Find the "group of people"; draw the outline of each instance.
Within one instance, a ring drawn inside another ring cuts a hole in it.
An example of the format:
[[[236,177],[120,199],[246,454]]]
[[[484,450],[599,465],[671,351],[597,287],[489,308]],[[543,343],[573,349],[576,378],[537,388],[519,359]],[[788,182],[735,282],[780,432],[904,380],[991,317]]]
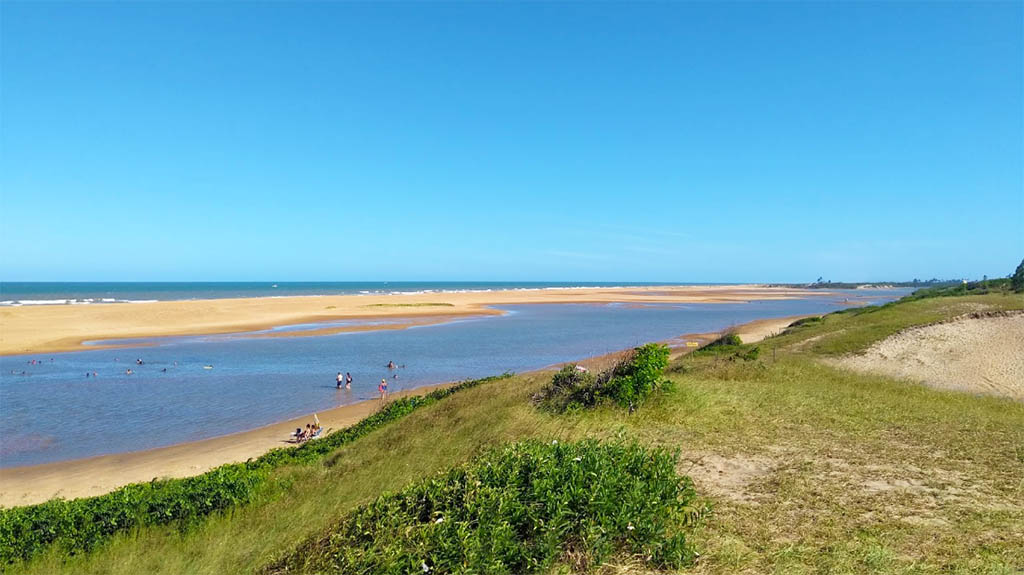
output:
[[[295,441],[302,442],[316,437],[321,432],[321,427],[318,420],[314,420],[314,423],[310,424],[306,424],[305,429],[301,428],[297,428],[294,434]]]
[[[337,371],[336,380],[336,388],[341,390],[343,386],[347,390],[351,389],[353,378],[349,372],[342,373]],[[378,388],[381,401],[385,401],[388,396],[388,383],[387,378],[382,378]],[[400,366],[396,365],[394,361],[389,361],[386,367],[389,370],[394,370],[400,367],[404,367],[404,365]],[[392,378],[397,379],[399,374],[393,374]]]
[[[346,372],[343,378],[342,372],[338,372],[336,377],[337,389],[341,389],[344,383],[345,389],[351,389],[352,377],[350,373]]]

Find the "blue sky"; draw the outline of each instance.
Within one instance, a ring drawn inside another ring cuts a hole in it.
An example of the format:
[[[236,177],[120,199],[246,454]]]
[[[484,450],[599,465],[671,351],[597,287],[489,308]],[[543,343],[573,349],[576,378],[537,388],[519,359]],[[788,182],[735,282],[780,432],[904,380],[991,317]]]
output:
[[[0,195],[0,280],[526,280],[747,281],[865,280],[1006,275],[1024,255],[1022,3],[492,3],[1,3]]]

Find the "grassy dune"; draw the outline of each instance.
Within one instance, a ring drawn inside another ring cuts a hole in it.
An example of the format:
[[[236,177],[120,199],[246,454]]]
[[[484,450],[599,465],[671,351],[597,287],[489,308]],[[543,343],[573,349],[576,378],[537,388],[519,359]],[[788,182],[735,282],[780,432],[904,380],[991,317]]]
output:
[[[1024,563],[1024,403],[941,391],[880,377],[843,372],[822,363],[821,357],[856,351],[903,328],[985,309],[1024,308],[1020,295],[990,295],[928,299],[832,315],[761,343],[757,360],[739,359],[733,349],[681,358],[669,368],[672,390],[654,395],[635,413],[610,405],[558,415],[535,409],[529,397],[550,380],[551,372],[527,374],[481,385],[449,397],[341,448],[318,463],[277,468],[254,502],[185,529],[170,527],[146,528],[119,537],[91,554],[68,558],[55,549],[26,565],[12,566],[11,573],[228,573],[257,571],[283,558],[312,537],[321,537],[344,514],[386,492],[395,492],[413,482],[465,462],[504,442],[533,438],[549,441],[621,438],[680,451],[679,472],[693,477],[699,495],[713,510],[693,540],[702,555],[691,573],[1016,573]],[[627,556],[605,565],[606,572],[643,572],[644,567]]]

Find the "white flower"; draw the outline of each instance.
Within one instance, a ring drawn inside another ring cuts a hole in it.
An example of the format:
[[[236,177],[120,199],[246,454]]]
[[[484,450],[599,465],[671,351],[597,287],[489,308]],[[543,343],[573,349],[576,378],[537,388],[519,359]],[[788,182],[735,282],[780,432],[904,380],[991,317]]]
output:
[[[578,462],[581,461],[582,458],[579,456],[578,456],[573,459],[574,462]]]
[[[557,440],[553,440],[552,443],[552,445],[556,445],[558,443]]]
[[[435,524],[438,524],[443,523],[444,519],[443,517],[440,517],[435,520]]]
[[[423,572],[426,573],[430,571],[432,569],[425,562],[421,562],[421,567]]]
[[[627,530],[631,530],[630,531],[634,530],[634,527],[631,522],[627,525]]]

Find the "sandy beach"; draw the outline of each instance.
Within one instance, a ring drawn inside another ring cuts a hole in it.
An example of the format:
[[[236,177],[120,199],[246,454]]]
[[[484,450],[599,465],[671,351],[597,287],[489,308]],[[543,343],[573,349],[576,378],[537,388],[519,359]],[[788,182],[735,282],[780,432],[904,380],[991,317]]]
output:
[[[157,478],[171,478],[197,475],[223,464],[243,461],[260,455],[271,449],[291,445],[285,441],[294,429],[311,422],[311,415],[272,424],[255,429],[213,438],[142,451],[105,455],[69,461],[0,469],[0,506],[7,507],[39,503],[55,497],[70,499],[102,494],[127,484],[148,481]],[[317,412],[323,428],[335,430],[352,425],[375,411],[381,405],[376,399]],[[757,320],[732,328],[747,342],[755,342],[783,329],[801,316]],[[684,334],[674,340],[676,353],[688,351],[681,342],[698,341],[706,343],[721,333]],[[610,364],[621,352],[583,359],[580,363],[595,369]],[[392,397],[421,394],[435,388],[450,385],[446,383],[394,393]]]
[[[445,321],[455,317],[501,314],[488,306],[509,304],[578,303],[722,303],[834,295],[824,291],[750,285],[731,286],[698,286],[546,289],[377,295],[355,295],[168,301],[125,304],[61,305],[10,307],[0,309],[0,355],[84,350],[83,341],[182,335],[200,335],[245,332],[292,325],[343,320],[402,319],[403,321],[374,329],[394,329]],[[272,336],[321,335],[367,329],[363,326],[355,325],[268,335]]]

